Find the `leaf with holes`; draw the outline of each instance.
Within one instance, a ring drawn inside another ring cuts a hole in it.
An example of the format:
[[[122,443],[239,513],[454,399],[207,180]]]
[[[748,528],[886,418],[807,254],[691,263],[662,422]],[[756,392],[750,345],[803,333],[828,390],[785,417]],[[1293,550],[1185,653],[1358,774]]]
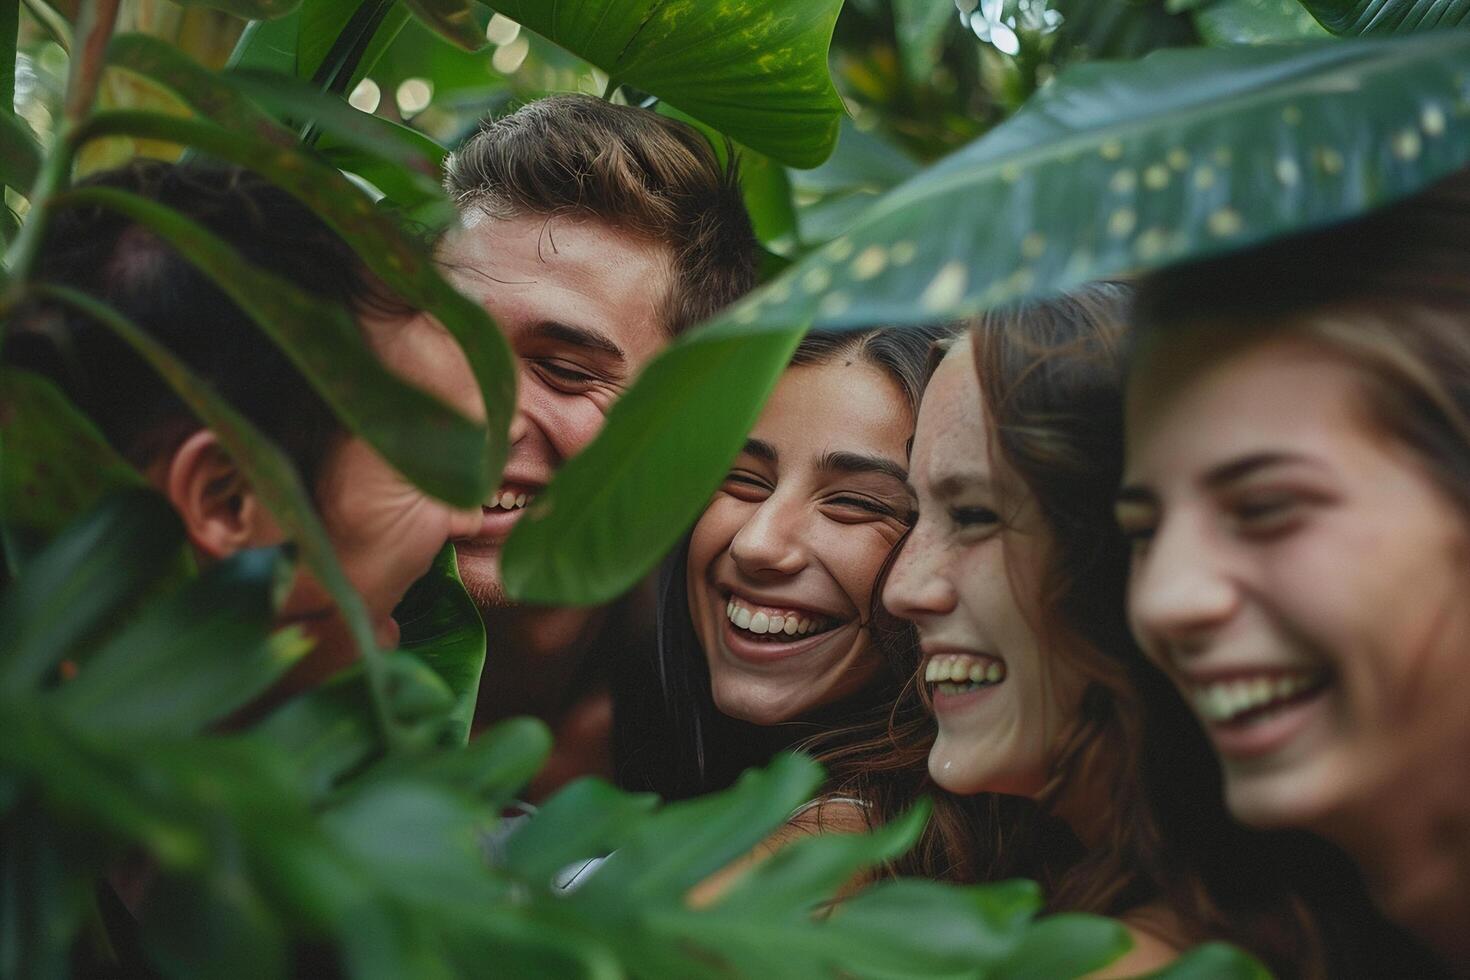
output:
[[[828,51],[841,0],[745,0],[717,5],[685,0],[493,0],[492,8],[602,69],[611,79],[653,94],[748,146],[794,167],[813,167],[832,153],[843,108],[829,76]]]
[[[1439,32],[1394,39],[1337,41],[1319,45],[1168,50],[1131,63],[1095,63],[1068,70],[1007,123],[884,195],[844,233],[677,343],[652,364],[614,410],[599,437],[558,475],[513,533],[505,551],[505,582],[520,595],[542,602],[597,602],[630,587],[682,533],[712,493],[781,368],[780,338],[794,338],[792,325],[811,323],[814,329],[929,323],[1072,287],[1087,281],[1235,248],[1345,218],[1417,190],[1470,160],[1470,129],[1462,123],[1467,97],[1460,80],[1470,69],[1470,33]],[[741,350],[765,352],[756,364],[734,365]]]
[[[1465,0],[1299,0],[1324,27],[1334,34],[1349,35],[1404,33],[1458,27],[1470,14],[1470,3]]]

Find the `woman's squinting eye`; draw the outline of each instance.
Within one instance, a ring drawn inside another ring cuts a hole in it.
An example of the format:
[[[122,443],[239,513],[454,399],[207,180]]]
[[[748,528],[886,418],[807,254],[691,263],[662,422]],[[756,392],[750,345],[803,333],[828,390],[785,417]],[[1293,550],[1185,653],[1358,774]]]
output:
[[[899,508],[890,503],[866,495],[846,494],[837,494],[827,499],[827,503],[832,506],[861,514],[900,520],[904,519],[907,508]]]
[[[1301,518],[1306,501],[1297,493],[1273,490],[1248,493],[1241,495],[1230,502],[1228,511],[1238,530],[1247,536],[1268,538],[1293,528]]]
[[[760,477],[745,471],[735,470],[728,474],[722,487],[724,492],[740,499],[749,500],[758,500],[763,499],[770,494],[771,488],[767,482]]]

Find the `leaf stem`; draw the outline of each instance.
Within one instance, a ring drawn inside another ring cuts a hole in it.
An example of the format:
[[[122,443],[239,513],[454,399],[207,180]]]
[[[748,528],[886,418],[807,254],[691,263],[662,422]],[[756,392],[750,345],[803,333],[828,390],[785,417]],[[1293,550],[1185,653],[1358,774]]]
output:
[[[106,49],[114,31],[120,0],[84,0],[77,19],[77,36],[80,42],[72,53],[64,109],[64,120],[74,125],[78,124],[90,110],[95,98],[106,56]]]

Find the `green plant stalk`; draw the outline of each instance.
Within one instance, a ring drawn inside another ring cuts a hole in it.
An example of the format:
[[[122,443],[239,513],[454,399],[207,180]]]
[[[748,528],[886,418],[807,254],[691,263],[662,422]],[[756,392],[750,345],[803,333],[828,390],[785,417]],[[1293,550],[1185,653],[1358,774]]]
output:
[[[0,323],[8,323],[9,314],[21,297],[41,243],[50,210],[50,199],[68,182],[74,151],[71,136],[90,112],[96,97],[108,45],[115,28],[120,0],[84,0],[78,14],[76,34],[80,41],[70,62],[63,116],[50,151],[45,157],[29,197],[31,211],[6,253],[5,264],[8,282],[0,301]]]
[[[375,720],[390,752],[408,749],[407,732],[390,713],[390,669],[385,654],[380,651],[371,630],[365,603],[344,574],[323,528],[317,520],[304,487],[296,477],[287,485],[284,480],[269,485],[262,481],[257,487],[283,523],[293,523],[300,534],[296,542],[304,565],[312,571],[336,601],[362,658],[371,691]],[[111,307],[85,294],[65,287],[36,283],[27,293],[65,303],[109,328],[149,363],[202,421],[216,432],[227,451],[238,460],[248,460],[253,454],[249,438],[274,450],[274,445],[229,406],[217,399],[198,396],[205,386],[170,351]],[[294,470],[283,463],[283,469],[294,477]]]

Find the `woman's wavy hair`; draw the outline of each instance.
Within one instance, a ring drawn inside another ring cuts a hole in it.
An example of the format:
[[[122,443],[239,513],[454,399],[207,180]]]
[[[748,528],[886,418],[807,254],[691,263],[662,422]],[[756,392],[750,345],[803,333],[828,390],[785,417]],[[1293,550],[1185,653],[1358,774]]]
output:
[[[778,726],[758,726],[723,715],[714,705],[707,663],[689,614],[686,578],[688,535],[660,567],[657,585],[657,644],[651,655],[631,650],[615,676],[613,745],[615,780],[622,788],[656,792],[666,799],[688,798],[728,787],[747,768],[767,764],[775,752],[835,728],[863,731],[880,723],[908,677],[901,665],[914,661],[916,639],[911,627],[885,613],[875,590],[868,621],[885,666],[875,681],[853,697]],[[931,349],[950,331],[943,328],[880,328],[846,332],[817,332],[806,337],[791,357],[792,368],[844,360],[866,363],[883,371],[898,388],[913,419],[932,365]]]
[[[934,817],[917,846],[888,871],[967,883],[1025,876],[1041,883],[1048,909],[1119,915],[1159,901],[1172,912],[1173,923],[1137,924],[1181,945],[1222,937],[1254,952],[1282,976],[1329,976],[1328,944],[1317,908],[1330,907],[1337,893],[1355,896],[1338,906],[1379,925],[1368,910],[1353,872],[1332,849],[1302,834],[1264,834],[1245,830],[1230,819],[1222,797],[1218,763],[1199,725],[1170,682],[1146,660],[1130,636],[1125,605],[1129,547],[1112,517],[1123,457],[1123,378],[1131,289],[1120,282],[1088,284],[1066,296],[985,313],[970,328],[975,368],[989,426],[993,469],[1002,476],[1002,489],[1033,498],[1049,532],[1035,625],[1043,649],[1085,681],[1079,709],[1057,736],[1044,789],[1033,799],[989,793],[965,797],[946,793],[928,779],[926,761],[936,733],[913,654],[894,666],[907,679],[881,725],[830,733],[817,748],[832,777],[832,794],[866,800],[870,824],[882,825],[925,794],[935,801]],[[1086,847],[1053,809],[1084,778],[1098,840]]]

